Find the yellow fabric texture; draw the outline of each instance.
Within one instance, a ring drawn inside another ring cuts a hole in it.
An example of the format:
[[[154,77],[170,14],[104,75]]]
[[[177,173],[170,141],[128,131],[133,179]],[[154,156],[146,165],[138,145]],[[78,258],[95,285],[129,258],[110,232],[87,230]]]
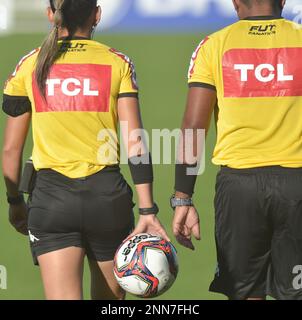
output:
[[[209,87],[217,91],[218,104],[217,115],[217,141],[213,156],[213,163],[217,165],[223,165],[238,169],[278,165],[286,167],[302,167],[302,74],[301,56],[302,52],[302,27],[286,19],[277,19],[242,20],[215,33],[204,39],[193,54],[189,72],[189,86]]]
[[[52,78],[52,84],[48,84],[46,97],[49,102],[43,105],[41,97],[37,91],[34,79],[35,65],[39,49],[33,51],[21,60],[12,76],[8,80],[5,87],[4,94],[11,96],[26,96],[30,99],[32,107],[32,129],[34,145],[33,152],[33,160],[36,170],[49,168],[71,178],[85,177],[94,174],[107,166],[119,163],[119,145],[117,139],[117,128],[118,124],[117,109],[118,98],[138,94],[134,65],[128,57],[117,51],[95,41],[78,39],[66,42],[64,52],[53,67],[48,80]]]

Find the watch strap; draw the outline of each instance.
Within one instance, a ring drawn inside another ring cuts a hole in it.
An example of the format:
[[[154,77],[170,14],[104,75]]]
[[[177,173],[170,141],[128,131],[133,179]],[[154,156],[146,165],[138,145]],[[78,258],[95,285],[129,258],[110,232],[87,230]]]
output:
[[[193,202],[192,198],[178,198],[174,196],[172,196],[171,201],[171,206],[174,210],[176,207],[187,206],[191,206],[189,207],[193,206]]]
[[[159,209],[156,203],[154,203],[153,207],[149,208],[139,208],[139,214],[142,215],[157,215],[159,213]]]

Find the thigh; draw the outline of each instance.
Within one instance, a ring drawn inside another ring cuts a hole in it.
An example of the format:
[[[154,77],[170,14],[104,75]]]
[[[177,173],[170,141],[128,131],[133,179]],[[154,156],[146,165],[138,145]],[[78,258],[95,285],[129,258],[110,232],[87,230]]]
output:
[[[38,257],[39,264],[41,269],[41,273],[44,286],[45,294],[47,300],[81,300],[83,296],[82,293],[83,264],[85,253],[83,249],[74,247],[70,247],[68,248],[51,252]]]
[[[125,293],[116,280],[113,271],[113,261],[102,262],[98,262],[94,260],[89,260],[90,269],[91,275],[91,298],[94,300],[123,300],[125,297]]]
[[[124,292],[119,286],[114,276],[113,269],[113,260],[116,251],[126,237],[132,232],[134,225],[134,217],[133,208],[134,204],[132,200],[133,194],[131,189],[119,172],[107,173],[109,172],[93,177],[96,179],[89,181],[89,195],[85,200],[84,216],[83,217],[84,226],[85,246],[90,263],[92,286],[92,299],[124,299]],[[102,188],[97,187],[102,184]]]
[[[218,266],[215,278],[211,286],[211,291],[219,292],[224,294],[233,299],[264,298],[266,294],[266,282],[268,269],[270,261],[271,240],[272,232],[264,203],[261,198],[262,191],[259,187],[259,178],[253,174],[219,174],[217,179],[215,203],[216,219],[215,231],[216,239]]]

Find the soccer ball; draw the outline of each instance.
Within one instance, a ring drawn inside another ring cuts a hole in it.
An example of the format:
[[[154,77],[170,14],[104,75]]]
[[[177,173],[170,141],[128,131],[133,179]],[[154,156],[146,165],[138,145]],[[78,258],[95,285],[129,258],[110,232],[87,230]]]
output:
[[[176,250],[171,243],[158,236],[154,236],[149,234],[138,234],[122,243],[115,256],[114,263],[114,273],[117,280],[121,287],[127,292],[139,297],[148,298],[152,298],[161,295],[171,287],[176,279],[178,271],[178,266]]]

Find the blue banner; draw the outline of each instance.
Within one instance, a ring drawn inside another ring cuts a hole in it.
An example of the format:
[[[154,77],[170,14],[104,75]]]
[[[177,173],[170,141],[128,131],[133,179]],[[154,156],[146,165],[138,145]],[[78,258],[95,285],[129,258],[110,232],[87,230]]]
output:
[[[104,30],[114,32],[133,32],[137,33],[148,32],[188,32],[211,31],[219,29],[238,20],[231,0],[100,0],[99,3],[103,10],[103,21],[100,26],[100,31]],[[288,0],[284,12],[284,16],[299,23],[302,21],[302,7],[301,0]]]

